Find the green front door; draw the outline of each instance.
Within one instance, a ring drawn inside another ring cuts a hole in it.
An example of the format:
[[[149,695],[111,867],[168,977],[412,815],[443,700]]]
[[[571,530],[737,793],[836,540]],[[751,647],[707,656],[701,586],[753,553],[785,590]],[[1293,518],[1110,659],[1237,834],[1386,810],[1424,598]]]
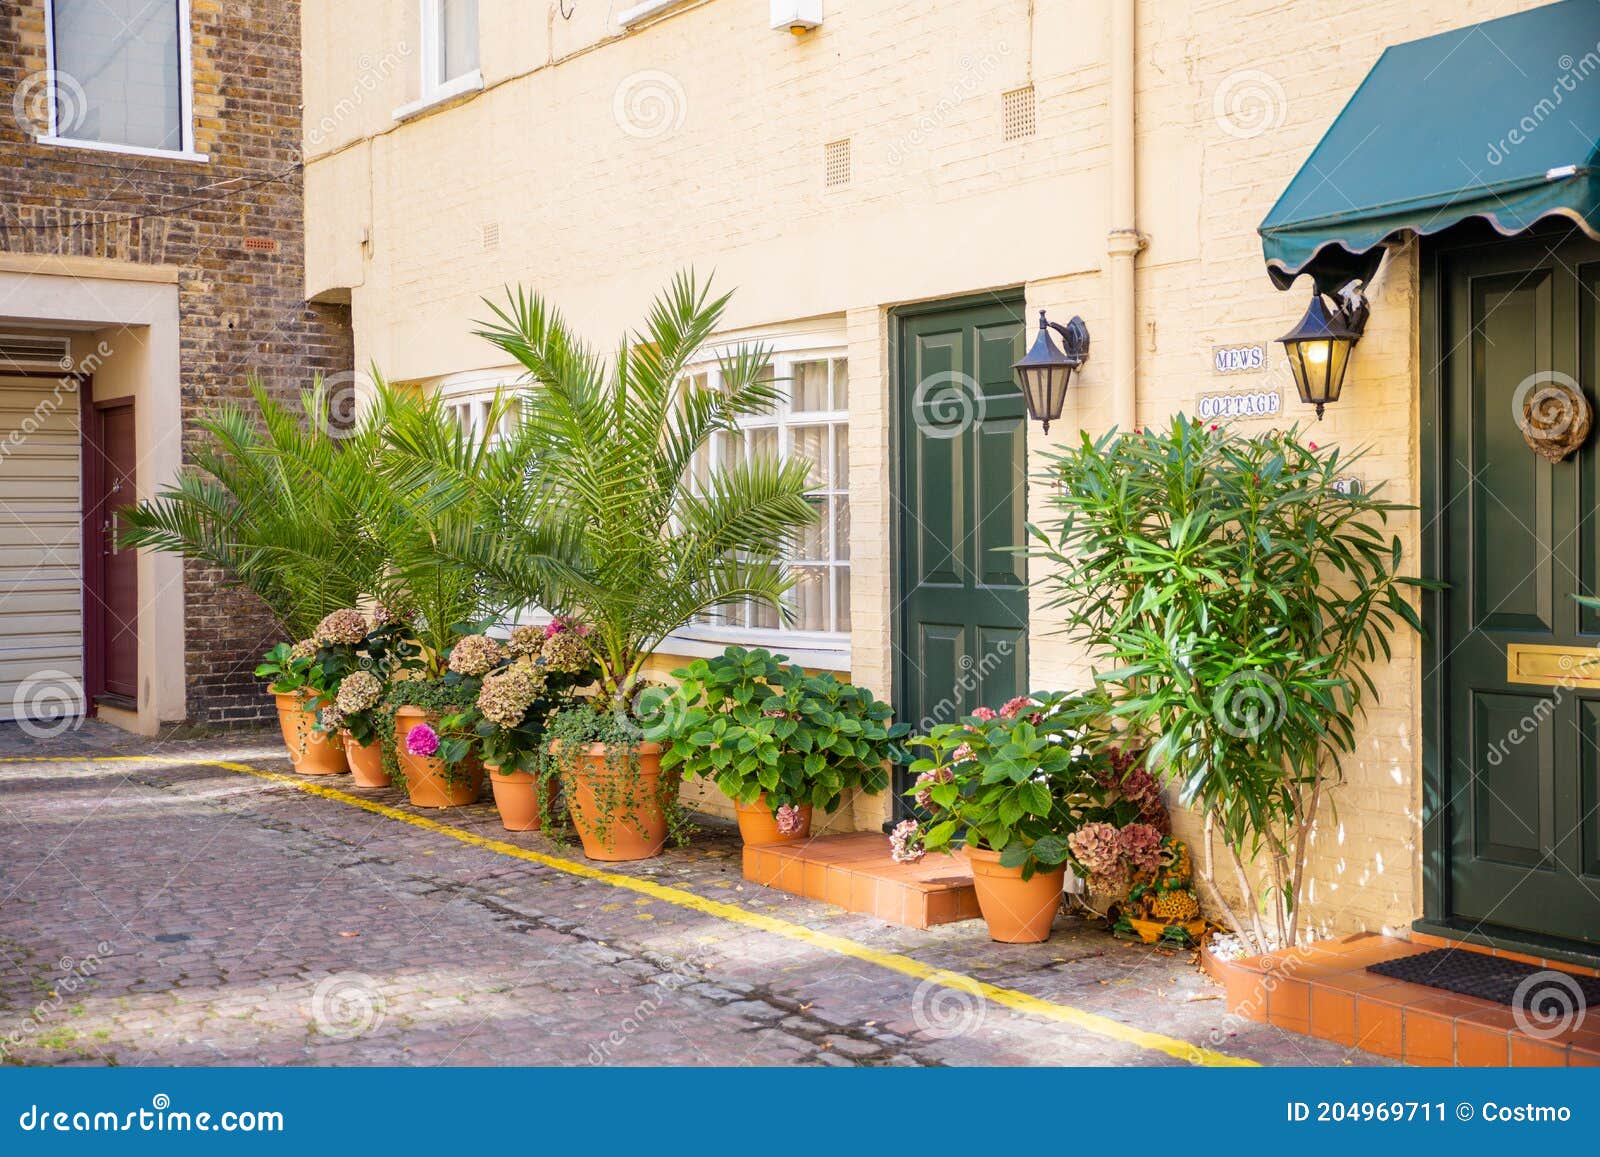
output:
[[[1441,435],[1438,502],[1446,591],[1437,645],[1445,717],[1439,730],[1442,798],[1437,806],[1448,862],[1445,908],[1452,925],[1493,935],[1528,933],[1597,945],[1600,936],[1600,689],[1575,686],[1563,671],[1580,671],[1583,651],[1600,644],[1600,614],[1580,606],[1572,596],[1600,591],[1600,462],[1593,434],[1577,454],[1553,464],[1527,446],[1518,421],[1522,395],[1550,380],[1577,381],[1594,401],[1600,310],[1600,245],[1568,237],[1558,242],[1518,242],[1440,253]],[[1519,644],[1570,650],[1535,654],[1531,661],[1518,655]]]
[[[1025,561],[1008,550],[1023,543],[1026,512],[1026,410],[1010,367],[1023,353],[1022,303],[1020,299],[907,314],[897,319],[898,487],[895,505],[898,520],[897,715],[918,730],[957,719],[981,705],[995,707],[1026,689],[1028,604]]]

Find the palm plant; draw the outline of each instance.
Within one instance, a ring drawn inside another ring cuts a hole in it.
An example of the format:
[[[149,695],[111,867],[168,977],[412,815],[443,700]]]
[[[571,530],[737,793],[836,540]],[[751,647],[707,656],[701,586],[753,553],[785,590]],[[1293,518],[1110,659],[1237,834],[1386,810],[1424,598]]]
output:
[[[721,386],[715,390],[691,387],[684,372],[716,330],[729,301],[685,272],[657,298],[642,330],[622,342],[609,363],[578,339],[544,297],[517,289],[479,333],[527,369],[516,425],[505,437],[502,470],[474,483],[456,471],[442,492],[490,486],[496,516],[490,533],[457,533],[449,547],[511,605],[538,605],[580,620],[609,697],[628,693],[650,654],[668,635],[705,612],[755,599],[789,616],[782,599],[792,583],[782,558],[800,530],[818,515],[806,496],[808,463],[761,454],[715,468],[697,485],[691,476],[692,459],[716,431],[734,431],[742,418],[772,409],[779,389],[769,375],[770,350],[746,344],[721,357]]]
[[[387,411],[382,398],[350,429],[337,429],[329,422],[326,390],[320,381],[302,393],[298,409],[272,398],[258,379],[251,379],[254,408],[230,402],[197,424],[209,438],[193,450],[191,466],[152,500],[125,511],[124,545],[174,552],[223,571],[228,581],[252,589],[294,638],[306,637],[327,613],[354,605],[361,595],[373,590],[384,567],[382,544],[373,532],[373,475],[380,452]]]

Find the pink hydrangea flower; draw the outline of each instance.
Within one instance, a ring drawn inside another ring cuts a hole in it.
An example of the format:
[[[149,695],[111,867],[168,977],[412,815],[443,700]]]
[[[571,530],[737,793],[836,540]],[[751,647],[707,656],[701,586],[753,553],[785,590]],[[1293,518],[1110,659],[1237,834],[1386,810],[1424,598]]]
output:
[[[801,828],[803,818],[800,808],[789,805],[780,805],[775,814],[775,821],[778,832],[785,835],[797,833]]]
[[[429,724],[423,723],[410,728],[406,736],[406,749],[409,754],[426,757],[436,755],[441,742],[437,733]]]
[[[1118,830],[1111,823],[1095,822],[1085,825],[1067,838],[1069,846],[1077,860],[1095,876],[1115,876],[1121,872],[1123,865],[1123,855]]]
[[[985,721],[990,721],[995,720],[998,716],[994,710],[985,706],[979,706],[970,713],[972,717]]]
[[[919,861],[925,854],[921,829],[915,819],[908,819],[897,825],[890,834],[891,857],[894,862],[907,863]]]
[[[970,761],[974,759],[974,753],[969,744],[962,744],[953,751],[951,758],[953,763],[962,763]]]
[[[920,789],[914,797],[915,804],[924,810],[937,811],[938,807],[933,800],[930,787],[935,784],[952,782],[954,777],[953,771],[948,767],[941,767],[919,773],[913,785]]]
[[[1005,702],[999,710],[999,715],[1006,719],[1013,719],[1020,715],[1026,709],[1035,705],[1032,699],[1025,695],[1019,695]]]
[[[1135,823],[1122,828],[1118,834],[1118,843],[1122,854],[1136,872],[1154,872],[1160,865],[1160,847],[1162,835],[1155,827],[1144,823]]]

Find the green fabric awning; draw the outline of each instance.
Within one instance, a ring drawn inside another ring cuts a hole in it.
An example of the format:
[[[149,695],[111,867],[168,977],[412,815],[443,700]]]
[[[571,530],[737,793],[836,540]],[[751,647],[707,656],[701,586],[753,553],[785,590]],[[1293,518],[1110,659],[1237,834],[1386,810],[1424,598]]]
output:
[[[1600,232],[1600,0],[1566,1],[1387,48],[1259,227],[1269,274],[1280,288],[1287,288],[1300,272],[1311,272],[1326,293],[1353,277],[1370,278],[1383,254],[1379,243],[1404,230],[1429,235],[1471,217],[1482,217],[1503,235],[1515,234],[1554,214],[1572,219],[1593,237]]]

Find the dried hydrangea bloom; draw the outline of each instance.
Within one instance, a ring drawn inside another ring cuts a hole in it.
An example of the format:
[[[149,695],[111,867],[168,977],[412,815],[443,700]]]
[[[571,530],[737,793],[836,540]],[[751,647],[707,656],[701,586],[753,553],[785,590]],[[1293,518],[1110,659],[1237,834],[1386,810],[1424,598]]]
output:
[[[427,757],[436,754],[440,746],[439,735],[429,724],[421,723],[412,727],[406,735],[405,748],[408,753],[417,756]]]
[[[891,857],[894,862],[907,863],[919,861],[925,854],[922,830],[915,819],[908,819],[897,825],[890,834]]]
[[[304,639],[295,643],[291,649],[290,654],[290,660],[300,660],[314,658],[320,646],[315,639]]]
[[[532,677],[528,667],[519,663],[486,677],[477,699],[478,709],[487,720],[504,729],[516,727],[522,722],[528,710],[537,699],[540,688]]]
[[[775,814],[775,823],[779,833],[787,835],[799,832],[802,826],[803,818],[800,808],[789,805],[780,805]]]
[[[590,651],[580,635],[572,631],[562,631],[547,636],[542,643],[541,656],[547,669],[554,672],[569,674],[578,674],[590,666]]]
[[[1073,855],[1094,876],[1114,877],[1123,874],[1124,868],[1123,852],[1117,828],[1110,823],[1094,822],[1085,825],[1069,837],[1068,842]]]
[[[1118,834],[1118,841],[1122,856],[1135,872],[1154,872],[1160,865],[1160,850],[1162,835],[1156,828],[1144,823],[1134,823],[1122,828]]]
[[[938,811],[938,805],[934,802],[930,787],[935,784],[952,782],[954,777],[952,769],[948,767],[941,767],[919,773],[913,785],[920,789],[915,795],[914,800],[917,806],[927,811]]]
[[[331,733],[339,731],[345,724],[345,713],[336,706],[321,708],[318,712],[318,725],[323,732]]]
[[[448,662],[449,670],[464,676],[475,677],[484,675],[502,662],[506,653],[500,642],[483,635],[468,635],[460,639],[452,649]]]
[[[406,622],[410,619],[411,613],[406,607],[377,601],[374,605],[371,615],[371,622],[374,629]]]
[[[538,655],[545,640],[545,632],[543,628],[531,625],[518,625],[511,630],[506,648],[513,656],[520,657]]]
[[[323,644],[336,645],[353,645],[361,642],[367,635],[369,628],[366,618],[358,610],[346,608],[332,612],[319,623],[315,631],[315,638]]]
[[[383,692],[383,683],[374,673],[364,670],[358,670],[347,676],[341,683],[336,696],[336,705],[346,716],[368,710],[376,705]]]

